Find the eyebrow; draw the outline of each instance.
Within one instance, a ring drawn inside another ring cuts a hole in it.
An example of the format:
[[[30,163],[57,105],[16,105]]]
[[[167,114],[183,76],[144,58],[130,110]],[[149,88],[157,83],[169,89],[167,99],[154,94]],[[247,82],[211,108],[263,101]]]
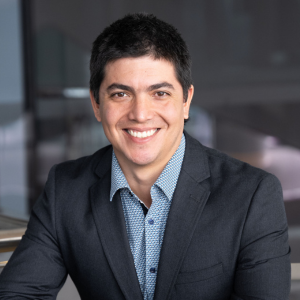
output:
[[[174,90],[174,86],[171,84],[167,82],[164,82],[160,83],[154,84],[148,87],[147,90],[148,91],[152,91],[156,89],[158,89],[164,87],[170,88]]]
[[[117,89],[128,91],[133,92],[133,89],[129,86],[121,84],[115,83],[111,84],[109,87],[108,85],[107,92],[108,92],[112,90]]]
[[[107,92],[108,92],[115,89],[126,90],[124,91],[134,92],[133,88],[129,86],[117,83],[114,83],[109,86],[108,85]],[[174,86],[171,84],[167,82],[163,82],[161,83],[153,84],[147,88],[147,91],[152,91],[156,89],[163,88],[161,87],[166,87],[174,90]]]

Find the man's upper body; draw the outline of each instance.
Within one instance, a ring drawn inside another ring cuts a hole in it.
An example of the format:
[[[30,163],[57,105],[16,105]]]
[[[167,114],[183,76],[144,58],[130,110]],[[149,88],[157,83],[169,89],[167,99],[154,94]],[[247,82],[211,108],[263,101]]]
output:
[[[186,148],[181,170],[173,197],[167,222],[159,261],[154,299],[244,299],[288,299],[290,279],[290,268],[286,218],[282,201],[282,196],[279,182],[274,176],[204,146],[186,134]],[[137,300],[143,298],[127,233],[120,192],[110,201],[112,147],[107,147],[88,157],[61,164],[52,168],[43,194],[34,207],[27,231],[21,243],[0,276],[0,299],[49,299],[54,299],[68,272],[75,284],[82,299],[120,299]]]
[[[194,90],[191,79],[190,57],[185,44],[175,28],[151,15],[134,14],[117,21],[105,29],[94,42],[90,67],[91,71],[90,90],[92,104],[96,119],[102,123],[105,134],[112,145],[98,151],[94,155],[58,165],[52,168],[43,193],[33,209],[27,232],[0,277],[0,299],[53,299],[69,273],[83,299],[288,299],[290,280],[290,267],[287,225],[280,184],[274,176],[211,149],[206,148],[183,132]]]

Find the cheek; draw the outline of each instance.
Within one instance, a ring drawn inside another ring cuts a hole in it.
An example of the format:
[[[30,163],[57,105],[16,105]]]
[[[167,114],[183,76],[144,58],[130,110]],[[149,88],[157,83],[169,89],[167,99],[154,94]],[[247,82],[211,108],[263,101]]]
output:
[[[124,115],[124,109],[120,109],[122,108],[118,106],[107,105],[104,105],[101,109],[101,115],[102,123],[103,127],[113,127],[121,121]]]
[[[160,115],[164,118],[167,123],[172,124],[174,123],[179,125],[181,122],[180,123],[181,119],[183,124],[184,120],[184,114],[183,105],[180,105],[176,103],[170,102],[164,105],[159,109]]]

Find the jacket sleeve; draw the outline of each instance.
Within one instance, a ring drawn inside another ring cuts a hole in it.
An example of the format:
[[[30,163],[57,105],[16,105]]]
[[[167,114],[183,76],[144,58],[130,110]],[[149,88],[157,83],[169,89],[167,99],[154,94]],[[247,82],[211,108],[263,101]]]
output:
[[[234,293],[230,300],[251,300],[255,299],[268,300],[288,300],[290,291],[291,268],[290,263],[290,249],[288,243],[288,228],[280,183],[275,176],[268,174],[262,179],[253,195],[244,226],[234,285]]]
[[[55,165],[51,170],[44,191],[37,201],[33,208],[27,230],[20,243],[6,266],[0,276],[0,300],[11,299],[55,299],[58,292],[63,285],[66,279],[67,273],[61,253],[59,243],[57,239],[55,219],[56,218],[55,209]]]

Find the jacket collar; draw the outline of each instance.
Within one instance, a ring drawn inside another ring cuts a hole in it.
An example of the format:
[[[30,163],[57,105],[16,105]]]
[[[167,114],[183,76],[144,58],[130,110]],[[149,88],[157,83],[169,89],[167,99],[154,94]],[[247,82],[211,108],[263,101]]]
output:
[[[206,156],[205,147],[201,143],[193,138],[185,131],[184,132],[186,139],[186,154],[184,158],[182,169],[183,169],[196,181],[200,183],[201,182],[209,177],[210,177],[210,172],[207,155]]]
[[[112,152],[113,150],[112,145],[109,145],[104,148],[97,152],[96,151],[94,162],[95,160],[95,166],[94,171],[99,178],[101,179],[106,173],[111,171]]]

